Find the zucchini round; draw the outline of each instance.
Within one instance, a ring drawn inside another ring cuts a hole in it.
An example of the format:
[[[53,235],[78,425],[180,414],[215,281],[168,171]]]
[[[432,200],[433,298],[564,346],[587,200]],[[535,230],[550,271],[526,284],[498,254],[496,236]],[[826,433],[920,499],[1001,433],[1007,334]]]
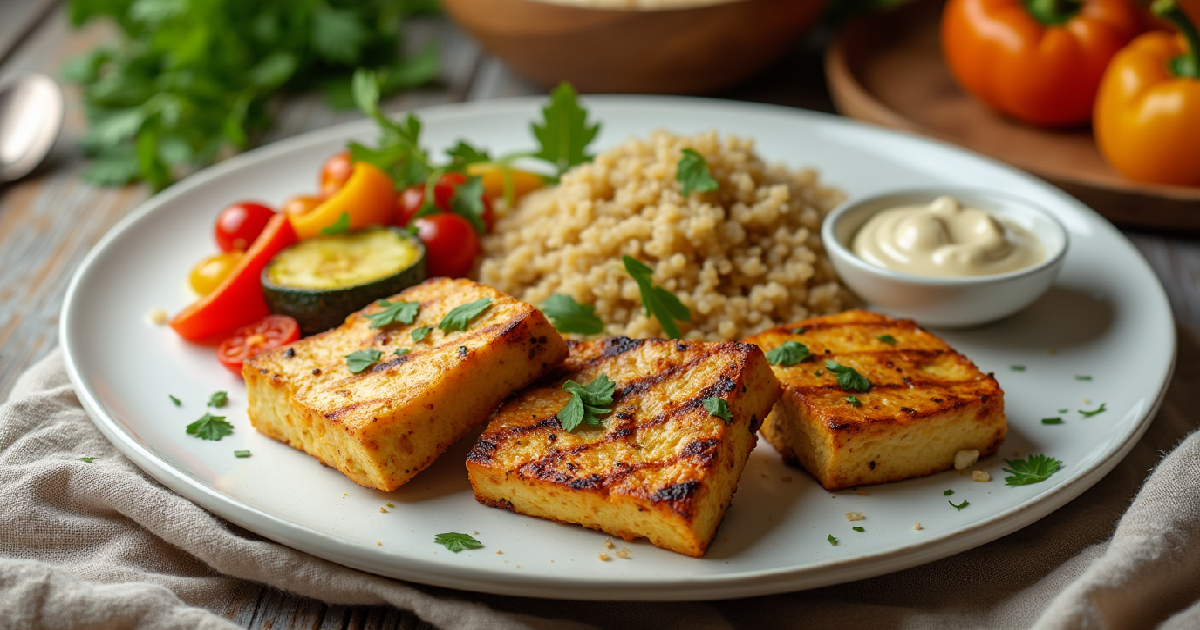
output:
[[[399,228],[371,227],[341,234],[318,236],[298,243],[279,252],[264,269],[261,277],[265,301],[272,313],[291,316],[297,320],[304,335],[309,335],[336,327],[349,315],[377,300],[391,296],[424,280],[426,251],[421,241]]]

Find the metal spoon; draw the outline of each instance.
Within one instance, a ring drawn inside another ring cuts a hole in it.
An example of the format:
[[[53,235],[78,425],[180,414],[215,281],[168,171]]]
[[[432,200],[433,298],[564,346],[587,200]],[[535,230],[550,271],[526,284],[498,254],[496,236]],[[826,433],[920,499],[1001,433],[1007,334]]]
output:
[[[10,181],[24,176],[40,163],[50,150],[62,126],[65,109],[64,97],[59,85],[45,75],[33,73],[18,78],[0,88],[0,182]]]

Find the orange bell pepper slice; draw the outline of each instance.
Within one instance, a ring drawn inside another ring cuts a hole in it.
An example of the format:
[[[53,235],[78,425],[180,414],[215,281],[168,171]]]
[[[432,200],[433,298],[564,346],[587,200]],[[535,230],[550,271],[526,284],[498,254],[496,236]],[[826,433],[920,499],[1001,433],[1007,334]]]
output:
[[[1180,35],[1158,31],[1141,35],[1114,58],[1104,77],[1096,102],[1094,125],[1095,138],[1102,155],[1117,171],[1130,180],[1151,183],[1186,186],[1200,186],[1200,34],[1174,0],[1160,0],[1151,5],[1155,13],[1178,26]]]
[[[316,236],[339,221],[344,213],[349,216],[349,229],[357,229],[375,225],[389,224],[396,212],[395,193],[392,180],[384,171],[367,162],[355,162],[349,178],[344,185],[319,205],[307,213],[292,216],[291,222],[297,236],[302,241]]]
[[[1132,1],[1118,0],[949,0],[944,9],[941,31],[943,53],[952,74],[967,92],[1008,116],[1036,125],[1057,126],[1084,123],[1091,118],[1095,98],[1104,70],[1114,55],[1142,31],[1145,21]]]
[[[528,194],[543,187],[545,181],[541,175],[529,171],[507,168],[491,163],[478,163],[467,166],[466,174],[480,177],[484,190],[484,196],[491,200],[505,199],[509,207],[514,206],[516,202]]]
[[[298,241],[287,214],[278,212],[270,220],[262,232],[229,275],[218,287],[183,310],[169,322],[176,333],[186,340],[194,342],[213,342],[231,334],[237,329],[267,317],[269,311],[262,294],[261,277],[266,264],[280,251]]]

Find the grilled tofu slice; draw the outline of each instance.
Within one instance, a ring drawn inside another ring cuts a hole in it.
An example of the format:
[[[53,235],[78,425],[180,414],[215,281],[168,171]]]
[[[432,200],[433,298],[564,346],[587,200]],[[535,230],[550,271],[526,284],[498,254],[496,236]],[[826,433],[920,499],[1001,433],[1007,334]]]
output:
[[[566,358],[567,345],[539,310],[486,286],[469,281],[437,278],[403,291],[390,300],[419,303],[419,312],[413,324],[392,323],[375,330],[365,315],[381,310],[376,303],[348,317],[342,326],[250,359],[242,368],[248,391],[250,421],[262,433],[306,452],[364,486],[390,492],[409,480],[473,427],[487,418],[507,396],[538,378]],[[494,301],[462,331],[444,332],[436,327],[449,310],[487,297]],[[369,348],[381,352],[378,362],[359,373],[350,373],[345,355]],[[433,329],[422,341],[414,341],[412,332],[423,325]]]
[[[738,342],[703,343],[617,337],[598,341],[571,342],[570,356],[560,368],[505,403],[468,456],[467,469],[477,500],[486,504],[565,523],[576,523],[630,540],[645,536],[656,546],[694,557],[703,556],[732,498],[741,473],[756,442],[756,430],[780,394],[780,386],[759,348]],[[604,374],[617,385],[602,427],[581,424],[572,432],[564,431],[557,416],[572,396],[561,388],[568,379],[585,385]],[[710,397],[724,400],[733,419],[726,421],[710,413],[703,402]]]
[[[791,367],[772,366],[785,391],[760,431],[787,462],[804,467],[828,490],[895,481],[950,469],[959,450],[979,450],[981,457],[995,453],[1007,434],[1003,394],[996,380],[941,340],[907,320],[896,320],[874,313],[853,311],[806,320],[760,333],[744,340],[770,352],[789,339],[806,345],[814,357]],[[827,360],[853,368],[871,382],[869,392],[845,391],[828,367]]]

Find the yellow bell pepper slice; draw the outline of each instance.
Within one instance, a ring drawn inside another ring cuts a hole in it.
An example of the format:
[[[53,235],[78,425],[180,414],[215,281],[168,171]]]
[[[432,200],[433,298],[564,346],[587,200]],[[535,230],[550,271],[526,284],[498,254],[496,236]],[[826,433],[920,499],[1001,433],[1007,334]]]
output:
[[[542,176],[536,173],[517,169],[505,168],[493,163],[475,163],[467,166],[467,175],[480,176],[484,191],[484,196],[491,200],[508,199],[510,207],[527,194],[543,187],[544,183]],[[506,170],[510,179],[511,194],[506,194]]]
[[[366,162],[357,162],[344,186],[309,212],[299,215],[291,215],[290,220],[298,238],[302,240],[314,237],[336,222],[346,213],[350,218],[350,230],[389,223],[396,213],[396,196],[391,178],[376,166]]]

